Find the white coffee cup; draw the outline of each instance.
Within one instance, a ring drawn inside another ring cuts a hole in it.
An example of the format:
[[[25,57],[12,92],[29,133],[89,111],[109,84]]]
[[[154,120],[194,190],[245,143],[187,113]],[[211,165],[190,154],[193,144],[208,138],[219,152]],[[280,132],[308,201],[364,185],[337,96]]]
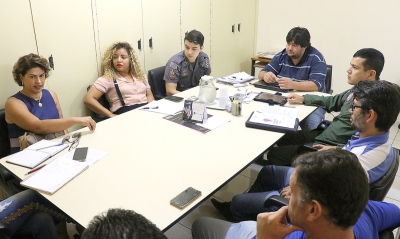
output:
[[[229,99],[227,88],[226,86],[222,86],[220,89],[219,100],[219,107],[224,108],[225,110],[226,104],[227,104]]]

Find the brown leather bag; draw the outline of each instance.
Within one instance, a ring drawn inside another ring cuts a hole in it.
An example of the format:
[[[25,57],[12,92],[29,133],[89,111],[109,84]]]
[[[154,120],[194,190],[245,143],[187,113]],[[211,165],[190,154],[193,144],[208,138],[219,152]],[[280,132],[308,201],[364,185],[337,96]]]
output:
[[[43,139],[50,140],[54,139],[61,136],[65,135],[64,131],[61,131],[61,132],[50,134],[38,134],[30,132],[25,132],[24,135],[23,135],[18,138],[20,146],[20,150],[22,150],[35,143]]]

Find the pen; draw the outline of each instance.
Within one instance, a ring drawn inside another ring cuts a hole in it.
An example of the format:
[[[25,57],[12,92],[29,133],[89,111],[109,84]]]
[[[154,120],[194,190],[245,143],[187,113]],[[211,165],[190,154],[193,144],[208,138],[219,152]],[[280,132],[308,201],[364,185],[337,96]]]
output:
[[[63,145],[63,142],[60,143],[55,145],[52,145],[41,148],[36,149],[36,151],[37,151],[48,148],[52,147],[59,146]]]
[[[141,109],[158,109],[158,106],[154,106],[156,107],[145,107]]]
[[[28,175],[39,170],[45,166],[47,165],[45,164],[42,165],[33,169],[25,174],[26,175]]]

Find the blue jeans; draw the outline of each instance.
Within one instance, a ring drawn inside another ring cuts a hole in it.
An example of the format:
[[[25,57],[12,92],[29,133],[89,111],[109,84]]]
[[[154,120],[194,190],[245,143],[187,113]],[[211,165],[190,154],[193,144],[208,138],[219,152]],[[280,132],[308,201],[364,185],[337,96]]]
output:
[[[67,219],[66,216],[59,212],[57,208],[35,191],[29,189],[14,195],[0,202],[0,218],[3,223],[7,224],[12,234],[10,235],[22,235],[26,234],[33,235],[37,238],[58,239],[57,231],[53,220],[59,221]]]
[[[325,110],[322,108],[318,107],[316,110],[300,122],[300,126],[302,130],[312,130],[317,128],[320,123],[324,120],[325,114]]]
[[[285,187],[289,186],[290,181],[290,176],[295,168],[283,166],[267,165],[262,169],[258,175],[256,180],[250,189],[247,193],[234,196],[230,205],[232,215],[236,221],[241,221],[256,220],[258,214],[264,212],[272,211],[276,211],[278,208],[265,208],[264,203],[266,199],[273,195],[279,195],[281,190]]]

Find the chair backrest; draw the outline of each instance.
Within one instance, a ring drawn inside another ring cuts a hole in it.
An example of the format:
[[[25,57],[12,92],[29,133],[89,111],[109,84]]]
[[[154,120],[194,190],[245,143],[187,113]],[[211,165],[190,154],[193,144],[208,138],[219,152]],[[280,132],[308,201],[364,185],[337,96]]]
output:
[[[165,71],[166,66],[162,66],[148,71],[148,80],[151,87],[151,89],[155,99],[158,100],[164,98],[166,95],[165,82],[163,79],[163,78]]]
[[[7,125],[7,123],[5,120],[5,109],[0,109],[0,158],[2,158],[8,156],[10,153],[10,143]]]
[[[103,120],[108,119],[108,117],[101,115],[91,110],[91,117],[97,122],[99,122]],[[108,109],[110,108],[109,103],[106,98],[104,93],[98,100],[100,104],[104,107]],[[87,92],[93,86],[91,85],[90,84],[87,88]]]
[[[399,150],[394,148],[392,148],[394,156],[392,163],[388,171],[379,179],[375,182],[371,184],[370,185],[369,198],[372,200],[379,201],[383,201],[390,188],[391,187],[396,176],[397,171],[399,166]]]
[[[325,83],[326,87],[326,93],[332,94],[333,92],[332,88],[331,90],[332,80],[332,65],[327,65],[327,70]]]

